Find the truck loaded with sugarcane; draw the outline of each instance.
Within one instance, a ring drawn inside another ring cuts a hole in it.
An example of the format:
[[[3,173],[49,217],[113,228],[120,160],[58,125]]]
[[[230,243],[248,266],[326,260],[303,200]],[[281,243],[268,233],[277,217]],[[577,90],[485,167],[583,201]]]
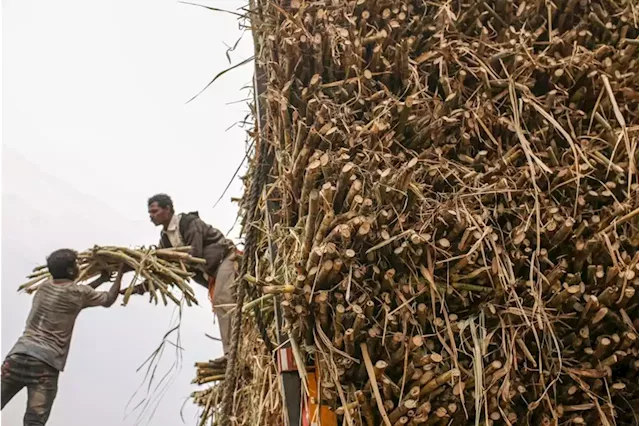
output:
[[[227,369],[212,375],[209,364],[199,364],[196,382],[208,384],[192,398],[204,408],[200,424],[237,425],[277,424],[414,425],[631,425],[638,424],[638,8],[637,3],[588,0],[527,1],[429,1],[351,0],[345,1],[253,0],[245,17],[254,35],[255,57],[253,152],[241,203],[246,254],[241,263]]]
[[[255,54],[253,147],[240,205],[245,255],[238,256],[235,246],[195,214],[175,215],[171,198],[160,193],[147,201],[152,222],[163,227],[160,245],[139,249],[97,247],[77,255],[77,271],[63,279],[78,281],[119,271],[116,288],[124,270],[135,271],[135,279],[123,292],[125,304],[132,294],[147,294],[153,300],[196,303],[189,279],[207,288],[220,323],[225,357],[196,364],[195,384],[207,386],[191,395],[202,408],[201,425],[447,426],[452,425],[638,425],[640,355],[638,346],[639,226],[638,144],[639,140],[638,4],[627,0],[488,0],[484,1],[360,0],[252,0],[244,17],[254,36]],[[37,269],[23,289],[43,294],[57,278],[52,269]],[[81,287],[86,299],[76,306],[107,304],[112,299]]]

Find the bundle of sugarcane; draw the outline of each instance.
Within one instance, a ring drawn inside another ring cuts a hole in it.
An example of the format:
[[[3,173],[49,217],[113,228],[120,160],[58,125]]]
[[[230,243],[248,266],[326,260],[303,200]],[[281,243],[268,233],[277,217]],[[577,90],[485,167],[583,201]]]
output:
[[[237,390],[234,395],[234,403],[237,407],[238,412],[242,411],[240,406],[245,406],[247,411],[243,418],[253,425],[271,425],[282,424],[279,383],[275,374],[275,367],[269,356],[258,350],[251,353],[246,351],[242,354],[247,357],[247,364],[242,366],[242,374],[243,380],[247,385]],[[212,424],[220,424],[220,418],[217,414],[220,410],[225,384],[225,363],[219,359],[206,362],[196,362],[197,376],[192,383],[207,386],[203,389],[192,392],[191,396],[193,403],[202,408],[199,425],[204,426],[210,419]],[[243,337],[249,340],[258,340],[259,336],[254,326],[246,323],[243,332]],[[246,383],[250,380],[254,383]],[[252,415],[251,419],[247,415]]]
[[[360,0],[328,2],[256,0],[251,17],[257,45],[259,104],[256,109],[260,126],[251,171],[269,165],[265,184],[252,172],[244,179],[248,190],[241,205],[250,218],[244,227],[263,230],[245,281],[254,299],[270,293],[286,321],[280,331],[294,346],[298,359],[320,367],[320,398],[350,425],[547,424],[638,424],[638,36],[637,5],[627,1],[422,1]],[[266,407],[239,403],[232,408],[236,424],[250,424]],[[249,354],[264,346],[261,339],[242,339],[236,362],[251,369]],[[250,385],[265,393],[256,376],[242,376],[237,383],[238,392]],[[259,206],[249,204],[258,185],[262,195]]]
[[[216,404],[216,400],[220,399],[219,385],[215,384],[203,390],[199,391],[195,391],[191,393],[191,397],[194,403],[200,406],[205,407]]]
[[[195,366],[197,370],[196,377],[191,383],[200,385],[209,384],[206,389],[192,392],[191,397],[194,403],[202,408],[200,425],[204,425],[207,420],[217,408],[220,402],[222,395],[220,382],[224,380],[226,363],[222,363],[217,360],[212,360],[205,362],[196,362]]]
[[[195,366],[197,369],[197,374],[196,378],[191,383],[198,384],[203,384],[218,381],[224,380],[225,369],[227,364],[220,359],[218,360],[211,360],[207,362],[196,362]]]
[[[124,263],[126,271],[135,271],[134,277],[124,293],[123,304],[127,303],[132,293],[142,286],[150,296],[150,300],[157,304],[160,297],[166,306],[169,299],[179,305],[181,301],[169,290],[174,287],[182,293],[187,304],[197,303],[194,292],[189,283],[190,278],[194,275],[189,269],[204,264],[206,260],[194,257],[189,254],[190,246],[160,249],[152,247],[131,248],[107,246],[103,247],[95,246],[91,249],[78,253],[79,275],[76,281],[80,283],[97,277],[105,273],[111,274],[118,270],[119,266]],[[23,290],[29,293],[36,291],[40,284],[52,278],[45,265],[34,268],[33,273],[26,278],[30,280],[19,287],[19,291]]]

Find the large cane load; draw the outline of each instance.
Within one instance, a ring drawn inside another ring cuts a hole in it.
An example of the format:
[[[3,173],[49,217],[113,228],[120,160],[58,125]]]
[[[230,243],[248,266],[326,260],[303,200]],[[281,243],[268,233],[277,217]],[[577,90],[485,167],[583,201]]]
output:
[[[320,368],[319,398],[350,425],[638,424],[638,8],[634,2],[575,0],[539,1],[392,1],[388,0],[258,2],[250,8],[259,68],[267,73],[258,111],[264,112],[251,169],[267,167],[258,205],[249,204],[257,173],[249,173],[244,203],[246,226],[258,229],[256,260],[244,278],[252,299],[262,296],[260,316],[271,325],[273,302],[284,312],[284,332],[304,362]],[[247,310],[237,361],[243,372],[237,381],[232,414],[235,424],[256,424],[257,419],[282,418],[279,386],[273,362],[255,328],[256,312]],[[214,411],[211,397],[202,403]]]

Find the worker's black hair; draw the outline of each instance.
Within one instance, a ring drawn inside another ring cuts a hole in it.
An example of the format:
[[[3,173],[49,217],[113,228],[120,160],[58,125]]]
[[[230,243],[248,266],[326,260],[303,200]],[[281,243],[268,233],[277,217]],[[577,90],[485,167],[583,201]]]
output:
[[[53,278],[59,280],[64,279],[68,279],[72,280],[75,279],[77,254],[74,250],[68,249],[59,249],[50,254],[47,258],[47,266],[49,271]]]
[[[147,205],[149,206],[154,203],[154,202],[158,204],[158,206],[162,208],[166,208],[168,207],[173,214],[174,211],[173,202],[170,196],[166,194],[162,193],[161,194],[157,194],[149,198],[148,201]]]

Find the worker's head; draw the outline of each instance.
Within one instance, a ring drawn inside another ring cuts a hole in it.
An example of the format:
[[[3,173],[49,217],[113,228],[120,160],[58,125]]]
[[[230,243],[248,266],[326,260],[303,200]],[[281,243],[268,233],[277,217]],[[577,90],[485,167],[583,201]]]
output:
[[[148,211],[151,221],[157,226],[161,225],[166,226],[168,225],[174,213],[174,209],[172,199],[166,194],[157,194],[148,199]]]
[[[50,254],[47,258],[47,267],[54,280],[75,280],[79,274],[79,268],[77,262],[77,254],[74,250],[68,249],[59,249]]]

